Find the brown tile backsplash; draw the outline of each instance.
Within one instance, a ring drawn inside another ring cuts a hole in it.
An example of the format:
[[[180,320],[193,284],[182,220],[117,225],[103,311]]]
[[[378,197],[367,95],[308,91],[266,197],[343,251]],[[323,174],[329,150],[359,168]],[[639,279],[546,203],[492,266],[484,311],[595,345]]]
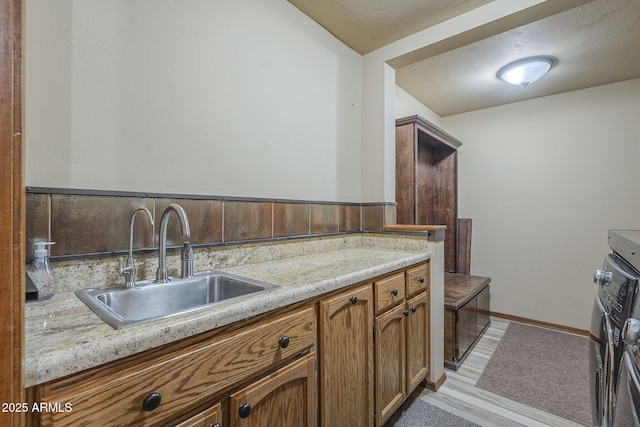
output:
[[[340,205],[339,216],[339,232],[347,232],[358,231],[362,230],[361,223],[361,205]]]
[[[128,250],[131,217],[136,208],[143,206],[153,212],[153,199],[149,198],[51,194],[51,238],[56,244],[51,247],[51,256]],[[153,247],[153,228],[149,222],[141,220],[142,215],[137,215],[134,227],[134,248],[147,247]]]
[[[183,207],[188,217],[191,234],[189,238],[183,239],[180,224],[174,213],[168,219],[167,246],[180,246],[184,239],[196,245],[206,245],[276,238],[283,238],[382,229],[384,224],[395,223],[395,205],[387,203],[352,204],[254,199],[228,199],[212,197],[110,192],[78,190],[45,189],[28,188],[26,200],[26,252],[28,261],[33,257],[35,241],[51,240],[57,243],[51,247],[51,257],[79,257],[103,253],[124,252],[128,250],[131,217],[136,208],[144,206],[152,212],[156,226],[151,225],[144,214],[137,214],[134,225],[134,249],[158,248],[161,216],[169,204],[176,203]]]
[[[269,238],[273,237],[272,230],[272,202],[234,201],[224,201],[224,242],[233,242]]]
[[[222,200],[174,199],[157,198],[155,201],[155,219],[156,223],[155,232],[155,246],[159,246],[159,234],[161,218],[166,209],[170,204],[175,203],[181,206],[186,212],[190,230],[190,237],[183,238],[180,221],[175,213],[170,213],[167,225],[167,246],[180,246],[184,241],[188,241],[192,244],[219,243],[222,242]]]
[[[304,203],[293,203],[275,202],[273,212],[274,212],[273,225],[273,237],[284,237],[309,235],[309,205]]]
[[[396,224],[397,222],[397,212],[396,205],[394,204],[385,204],[384,207],[384,225]]]
[[[27,257],[33,257],[35,249],[34,242],[41,241],[47,241],[50,239],[49,234],[49,224],[50,212],[49,207],[50,195],[46,194],[28,194],[26,198],[26,245],[25,249]]]
[[[385,211],[384,205],[363,205],[362,208],[362,230],[382,230],[384,225]]]
[[[335,233],[339,232],[339,217],[340,207],[339,205],[323,204],[313,204],[310,208],[310,212],[311,234],[318,234]]]

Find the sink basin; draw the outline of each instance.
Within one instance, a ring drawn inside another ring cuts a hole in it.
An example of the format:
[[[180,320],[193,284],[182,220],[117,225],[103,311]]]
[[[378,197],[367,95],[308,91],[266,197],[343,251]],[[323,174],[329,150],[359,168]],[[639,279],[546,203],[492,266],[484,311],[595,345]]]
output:
[[[151,280],[136,282],[136,286],[132,288],[117,287],[111,288],[96,288],[76,291],[76,295],[104,321],[115,329],[121,329],[173,316],[267,292],[279,287],[274,285],[217,271],[207,271],[194,274],[194,277],[186,279],[173,278],[167,283],[155,283]]]

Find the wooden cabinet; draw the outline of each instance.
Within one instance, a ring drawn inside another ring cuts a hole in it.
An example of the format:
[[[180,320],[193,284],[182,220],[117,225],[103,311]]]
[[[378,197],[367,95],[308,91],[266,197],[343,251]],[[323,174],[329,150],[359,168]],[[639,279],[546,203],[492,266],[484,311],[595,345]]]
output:
[[[88,370],[29,389],[30,401],[50,405],[71,403],[72,411],[53,411],[30,415],[29,425],[58,426],[76,425],[208,427],[219,425],[238,427],[269,426],[315,426],[319,421],[322,426],[381,426],[426,376],[429,363],[429,261],[326,296],[318,297],[253,321],[241,322]]]
[[[376,327],[375,343],[376,355],[375,365],[376,369],[376,420],[379,425],[383,424],[405,400],[406,394],[406,323],[405,319],[406,313],[405,305],[401,304],[377,317],[375,321]]]
[[[377,314],[404,301],[405,297],[405,275],[403,271],[390,277],[376,281],[374,284],[375,299],[375,310]]]
[[[407,396],[427,377],[430,356],[430,342],[429,338],[430,320],[430,291],[428,290],[407,301],[406,307],[409,312],[407,320],[406,346],[407,364]]]
[[[222,404],[218,403],[210,408],[194,416],[183,422],[176,425],[175,427],[222,427],[222,414],[221,405]]]
[[[254,384],[233,394],[230,400],[230,427],[255,427],[276,425],[280,427],[296,427],[303,426],[314,427],[316,423],[316,410],[315,353],[312,353],[266,377]]]
[[[426,263],[410,269],[406,271],[406,294],[408,298],[418,293],[429,289],[430,267],[430,263],[428,260]]]
[[[385,423],[410,394],[427,376],[429,363],[429,275],[429,264],[427,263],[375,282],[374,286],[376,297],[375,340],[376,424],[381,425]],[[414,295],[408,300],[408,295]]]
[[[45,385],[39,389],[39,401],[45,403],[68,402],[73,405],[71,412],[42,412],[41,421],[43,426],[91,425],[128,426],[161,424],[176,419],[205,404],[226,397],[215,394],[231,391],[235,385],[255,378],[272,368],[294,359],[297,355],[314,348],[316,339],[316,315],[314,307],[306,307],[233,331],[170,353],[154,352],[154,357],[132,363],[125,360],[111,364]],[[282,344],[285,336],[288,345]]]
[[[480,338],[490,323],[490,278],[486,277],[449,273],[445,273],[445,320],[444,324],[445,334],[445,366],[455,370],[462,364],[470,351]]]
[[[445,271],[456,271],[457,199],[457,149],[462,143],[420,116],[412,116],[396,120],[396,186],[397,224],[433,224],[446,225],[448,237],[445,241]]]
[[[373,291],[370,283],[320,301],[319,308],[319,382],[320,404],[320,426],[332,426],[369,427],[373,425],[374,406],[373,359]]]

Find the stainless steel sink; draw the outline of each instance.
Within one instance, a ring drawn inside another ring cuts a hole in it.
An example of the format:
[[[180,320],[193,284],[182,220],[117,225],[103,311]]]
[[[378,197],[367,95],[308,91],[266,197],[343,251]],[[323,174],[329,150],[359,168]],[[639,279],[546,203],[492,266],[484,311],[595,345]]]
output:
[[[192,278],[172,278],[168,283],[155,283],[151,280],[136,282],[136,286],[132,288],[119,287],[109,288],[96,288],[76,291],[76,295],[104,321],[115,329],[121,329],[173,316],[267,292],[279,287],[278,286],[213,270],[194,274]]]

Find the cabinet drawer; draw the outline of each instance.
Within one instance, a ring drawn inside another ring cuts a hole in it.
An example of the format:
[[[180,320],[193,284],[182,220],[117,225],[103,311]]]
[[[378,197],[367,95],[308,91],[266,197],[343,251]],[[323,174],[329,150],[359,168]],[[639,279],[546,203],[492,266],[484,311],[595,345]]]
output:
[[[375,294],[375,308],[376,314],[380,312],[396,305],[404,300],[405,294],[405,277],[404,272],[402,272],[378,281],[374,282]]]
[[[218,403],[210,408],[200,413],[177,425],[174,427],[220,427],[222,420],[222,410],[221,405],[222,404]]]
[[[406,271],[406,278],[407,296],[411,296],[425,290],[429,287],[430,277],[429,265],[430,264],[426,263]]]
[[[315,346],[316,320],[314,307],[309,307],[252,325],[180,351],[161,362],[145,364],[132,372],[115,373],[89,388],[80,383],[76,389],[83,392],[50,395],[40,399],[44,402],[69,402],[74,406],[71,412],[51,413],[43,414],[42,425],[67,425],[71,424],[123,426],[156,424],[176,417],[185,410],[203,403],[215,393],[246,380],[280,361],[293,356],[304,350]],[[142,409],[145,402],[149,403],[154,392],[155,402],[160,401],[158,408],[149,411]],[[281,344],[281,338],[287,336],[287,345]]]

